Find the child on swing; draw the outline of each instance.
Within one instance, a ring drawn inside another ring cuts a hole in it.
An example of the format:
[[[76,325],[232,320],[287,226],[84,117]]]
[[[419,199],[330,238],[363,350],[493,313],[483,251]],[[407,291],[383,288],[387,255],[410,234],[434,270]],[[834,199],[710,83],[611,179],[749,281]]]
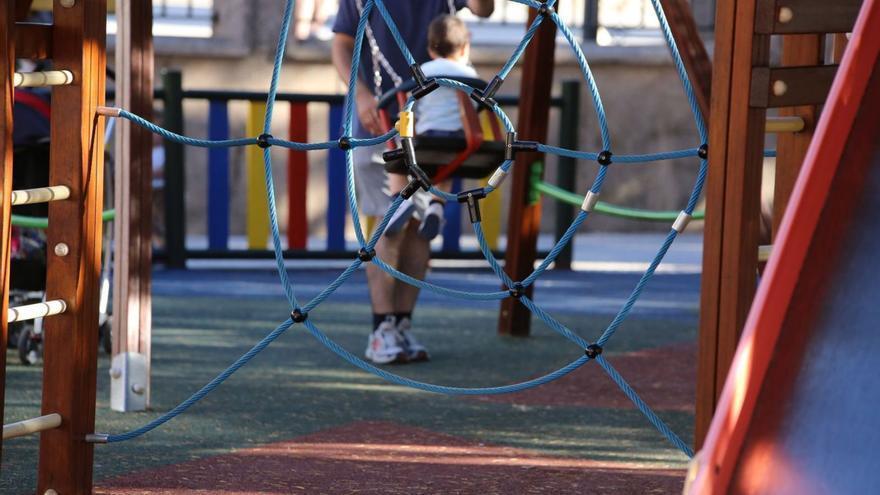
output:
[[[428,51],[432,60],[421,65],[422,70],[426,77],[462,77],[477,78],[477,73],[469,63],[470,45],[470,34],[464,22],[454,15],[442,15],[432,21],[428,29]],[[452,137],[464,137],[459,107],[459,100],[455,89],[442,87],[420,99],[415,108],[415,130],[417,136]],[[415,202],[422,193],[418,193],[402,203],[390,220],[385,232],[390,235],[401,231],[415,215],[417,211],[421,212],[418,233],[426,239],[433,240],[440,232],[444,222],[444,199],[434,196],[430,196],[428,207],[418,208]],[[400,191],[407,184],[407,176],[392,174],[388,177],[390,191]],[[451,182],[447,180],[437,185],[440,190],[449,191]]]

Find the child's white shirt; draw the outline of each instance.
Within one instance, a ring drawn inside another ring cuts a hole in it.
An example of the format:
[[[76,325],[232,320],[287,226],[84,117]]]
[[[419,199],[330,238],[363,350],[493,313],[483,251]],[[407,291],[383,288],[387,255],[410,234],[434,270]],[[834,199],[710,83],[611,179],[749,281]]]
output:
[[[417,101],[415,110],[416,114],[416,134],[422,133],[429,130],[444,131],[457,131],[462,129],[462,123],[459,108],[458,90],[446,87],[441,87]],[[438,58],[425,63],[421,67],[426,77],[441,77],[448,76],[477,78],[477,73],[472,66],[444,58]]]

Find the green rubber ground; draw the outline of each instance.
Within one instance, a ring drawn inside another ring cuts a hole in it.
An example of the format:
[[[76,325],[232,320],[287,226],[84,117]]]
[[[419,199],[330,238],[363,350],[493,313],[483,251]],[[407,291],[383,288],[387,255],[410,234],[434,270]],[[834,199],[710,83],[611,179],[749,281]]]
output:
[[[527,448],[554,455],[603,460],[638,462],[646,466],[684,468],[686,460],[636,410],[556,406],[530,406],[446,397],[389,385],[348,365],[329,352],[303,330],[295,327],[207,398],[180,417],[144,437],[124,443],[96,446],[95,481],[112,476],[282,440],[359,420],[387,419],[488,443]],[[109,411],[109,358],[102,353],[99,364],[97,431],[116,434],[140,426],[185,399],[272,329],[288,313],[282,300],[182,297],[156,297],[154,303],[152,412],[122,414]],[[498,306],[490,302],[485,310],[457,310],[428,306],[420,309],[417,321],[435,359],[429,363],[390,368],[411,378],[449,385],[472,386],[500,385],[527,379],[557,368],[579,356],[581,351],[537,322],[531,339],[500,338],[494,333]],[[640,320],[629,320],[605,351],[611,362],[620,353],[695,340],[695,324],[690,321]],[[363,350],[369,308],[363,304],[334,303],[332,299],[310,315],[320,328],[358,356]],[[41,368],[20,366],[13,350],[7,355],[6,423],[39,415]],[[31,437],[4,442],[0,494],[34,492],[38,439]],[[610,318],[559,315],[562,322],[594,339]],[[660,415],[690,443],[693,419],[691,413],[660,411]],[[599,367],[589,363],[596,380],[608,380]]]

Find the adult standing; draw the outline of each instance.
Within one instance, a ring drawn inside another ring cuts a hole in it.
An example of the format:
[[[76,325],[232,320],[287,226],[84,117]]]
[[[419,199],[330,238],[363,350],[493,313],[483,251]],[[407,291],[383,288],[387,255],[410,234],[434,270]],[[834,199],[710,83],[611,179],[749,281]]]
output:
[[[428,360],[427,349],[412,336],[412,316],[418,296],[418,288],[403,283],[386,274],[373,264],[368,264],[366,269],[373,314],[372,331],[365,354],[368,359],[379,364]],[[357,76],[356,93],[357,118],[353,130],[355,138],[379,135],[384,132],[377,109],[377,96],[391,89],[411,76],[410,68],[380,14],[374,7],[371,12]],[[427,32],[429,24],[437,16],[468,8],[477,16],[488,17],[494,10],[494,0],[382,0],[418,65],[429,61]],[[417,233],[418,223],[412,222],[399,232],[382,237],[376,246],[377,255],[401,272],[419,279],[424,279],[430,258],[429,242]],[[380,217],[387,211],[394,191],[387,191],[385,170],[373,156],[382,150],[361,147],[354,150],[355,177],[360,209],[367,216]],[[332,60],[341,78],[348,85],[355,45],[355,36],[364,0],[341,0],[333,29]]]

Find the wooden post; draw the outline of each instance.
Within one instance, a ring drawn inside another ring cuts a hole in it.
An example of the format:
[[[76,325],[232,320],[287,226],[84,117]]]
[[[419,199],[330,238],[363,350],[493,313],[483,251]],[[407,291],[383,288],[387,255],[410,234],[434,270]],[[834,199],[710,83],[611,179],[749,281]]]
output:
[[[111,388],[111,408],[118,411],[139,411],[149,408],[150,392],[151,280],[152,204],[152,133],[123,119],[118,119],[116,131],[115,175],[115,191],[114,202],[117,215],[114,227],[115,246],[113,279],[114,299],[112,334],[113,350],[113,367],[124,372],[113,376]],[[153,96],[152,0],[118,0],[116,4],[117,25],[116,62],[116,106],[130,110],[148,120],[152,120]]]
[[[813,135],[815,124],[819,116],[819,106],[812,105],[783,108],[779,111],[779,116],[796,116],[803,119],[805,126],[802,131],[795,133],[782,133],[778,135],[772,227],[774,238],[781,221]],[[782,66],[810,66],[821,65],[824,61],[824,35],[812,34],[803,35],[784,35],[782,41]]]
[[[755,35],[756,0],[719,0],[716,5],[716,27],[709,146],[709,169],[706,192],[706,213],[702,278],[696,416],[696,447],[700,446],[708,428],[755,291],[759,234],[760,194],[766,109],[749,106],[752,67],[769,65],[769,35]]]
[[[5,315],[8,308],[11,228],[11,206],[13,149],[12,124],[14,97],[13,79],[15,58],[14,48],[15,0],[0,0],[0,75],[3,79],[3,93],[0,102],[0,160],[2,160],[2,179],[0,195],[0,284],[2,284],[2,298],[0,298],[0,315]],[[0,318],[0,418],[4,417],[6,352],[8,325],[6,318]],[[0,438],[0,458],[2,458],[2,438]]]
[[[522,140],[546,141],[554,66],[556,26],[549,18],[543,22],[524,54],[520,97],[518,138]],[[513,166],[505,264],[505,271],[517,282],[530,274],[534,267],[541,214],[540,202],[530,202],[531,164],[542,159],[542,154],[519,152]],[[529,336],[531,313],[517,299],[507,298],[502,301],[497,332],[502,335]],[[532,8],[528,21],[529,25],[537,14]],[[532,296],[532,285],[525,291],[528,297]]]
[[[63,417],[60,428],[42,432],[40,438],[38,493],[46,493],[48,489],[61,494],[92,493],[93,446],[85,442],[85,436],[94,432],[98,335],[99,274],[101,263],[101,250],[103,174],[103,119],[96,116],[95,107],[104,103],[105,73],[106,0],[78,0],[66,7],[56,0],[53,9],[53,67],[73,71],[74,83],[68,86],[53,87],[52,94],[53,119],[51,127],[50,184],[69,186],[71,199],[49,203],[47,300],[62,299],[68,304],[67,312],[44,319],[44,353],[42,415],[57,413]],[[63,243],[67,247],[65,256],[55,255],[55,247]]]

